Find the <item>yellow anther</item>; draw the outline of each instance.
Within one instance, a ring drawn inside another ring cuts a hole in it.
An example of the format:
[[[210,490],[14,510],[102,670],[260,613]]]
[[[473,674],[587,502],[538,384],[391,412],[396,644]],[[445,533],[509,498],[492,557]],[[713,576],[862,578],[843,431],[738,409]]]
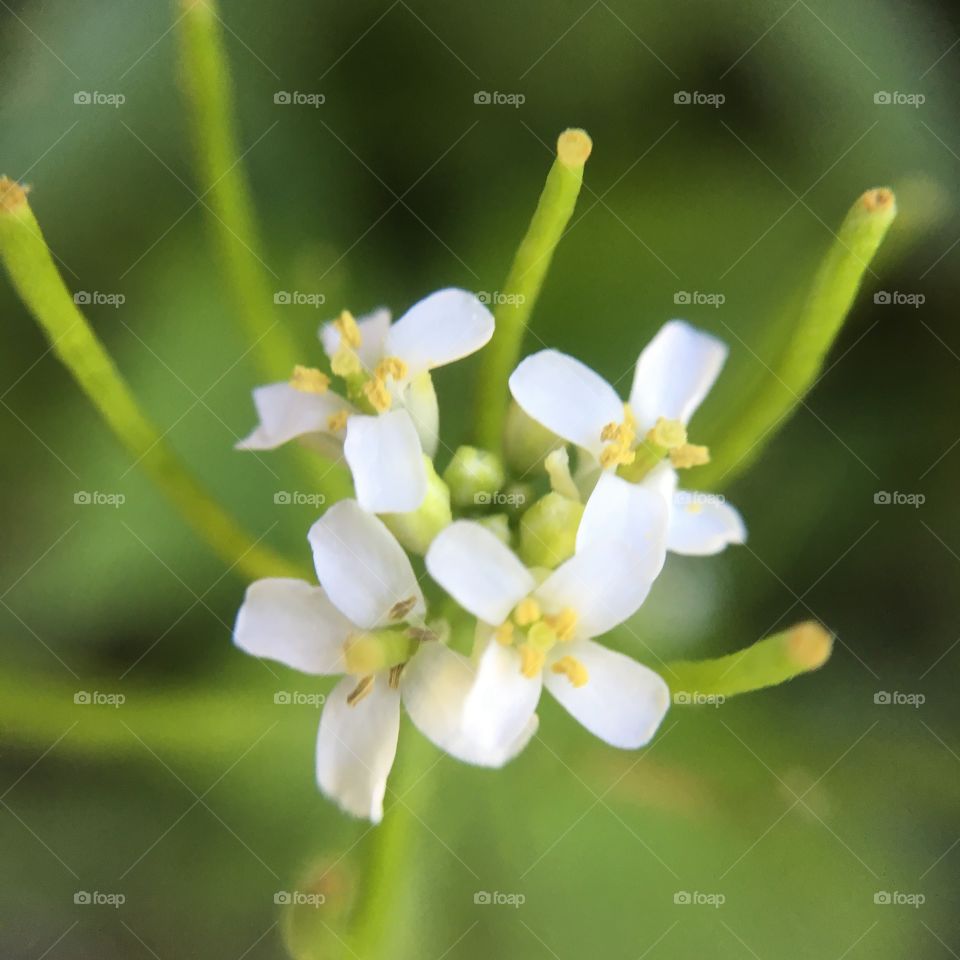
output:
[[[521,659],[521,673],[528,678],[534,678],[542,671],[545,661],[545,652],[525,643],[519,647],[519,651]]]
[[[657,446],[671,450],[683,446],[687,439],[687,433],[683,424],[677,420],[670,420],[661,416],[647,435],[647,440]]]
[[[608,444],[601,453],[600,459],[601,465],[606,468],[633,463],[636,456],[633,448],[636,437],[635,422],[633,415],[628,406],[624,404],[624,421],[620,423],[612,422],[605,425],[601,432],[601,440]]]
[[[600,461],[602,467],[607,468],[622,465],[627,465],[633,463],[636,457],[635,451],[619,443],[611,443],[601,452]]]
[[[330,379],[318,369],[299,365],[295,365],[289,384],[301,392],[323,394],[328,390]]]
[[[670,459],[673,466],[679,469],[689,468],[706,464],[710,462],[710,456],[708,447],[688,444],[685,443],[678,448],[671,450]]]
[[[539,605],[536,600],[531,597],[527,597],[518,604],[514,611],[513,618],[517,625],[523,627],[534,623],[540,619],[541,615],[541,611]]]
[[[346,702],[348,706],[353,707],[371,692],[374,684],[374,678],[371,674],[362,678],[358,684],[347,696]]]
[[[346,346],[355,349],[361,345],[362,341],[361,333],[354,317],[350,311],[344,310],[334,322],[334,325],[340,334],[341,338],[341,346]]]
[[[388,614],[388,618],[392,621],[403,621],[416,605],[417,599],[414,595],[403,600],[396,602],[391,608]]]
[[[578,616],[575,610],[568,607],[555,614],[544,616],[543,621],[553,630],[557,637],[562,642],[566,642],[572,639],[578,620]]]
[[[363,372],[363,366],[358,356],[351,347],[342,342],[331,359],[331,367],[334,374],[340,377],[348,377]]]
[[[346,427],[349,416],[349,412],[345,409],[341,409],[328,417],[327,424],[329,431],[333,433],[339,432]]]
[[[398,357],[384,357],[378,364],[374,375],[376,379],[385,381],[389,376],[396,380],[400,380],[406,377],[408,372],[408,368],[406,363]]]
[[[552,672],[567,676],[573,686],[579,688],[586,684],[589,679],[589,674],[584,664],[574,657],[568,655],[561,658],[551,666]]]
[[[385,381],[376,377],[366,382],[363,388],[364,393],[374,410],[379,413],[385,413],[391,408],[392,402],[392,396]]]
[[[495,629],[494,636],[497,642],[504,646],[511,646],[514,635],[514,624],[508,620]]]

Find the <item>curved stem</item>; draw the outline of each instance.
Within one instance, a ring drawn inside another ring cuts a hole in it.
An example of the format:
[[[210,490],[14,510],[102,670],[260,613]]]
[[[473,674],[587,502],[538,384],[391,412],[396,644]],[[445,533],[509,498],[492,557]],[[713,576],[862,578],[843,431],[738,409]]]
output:
[[[77,307],[55,265],[22,187],[5,178],[0,179],[0,256],[17,291],[50,342],[52,351],[64,364],[116,436],[200,536],[231,567],[249,579],[268,576],[303,576],[301,569],[251,538],[190,474],[156,428],[142,412],[132,392],[103,345]]]
[[[496,330],[493,338],[483,353],[476,405],[476,436],[478,445],[489,450],[499,450],[509,399],[507,381],[519,357],[523,336],[556,248],[572,215],[581,186],[584,166],[592,148],[592,142],[584,130],[570,129],[560,135],[557,146],[557,157],[550,171],[533,217],[518,250],[495,307]]]
[[[662,672],[672,692],[675,704],[696,704],[706,697],[727,697],[780,684],[822,666],[831,657],[833,638],[820,625],[813,622],[804,622],[788,630],[757,642],[749,647],[723,657],[699,661],[679,661],[668,665]]]

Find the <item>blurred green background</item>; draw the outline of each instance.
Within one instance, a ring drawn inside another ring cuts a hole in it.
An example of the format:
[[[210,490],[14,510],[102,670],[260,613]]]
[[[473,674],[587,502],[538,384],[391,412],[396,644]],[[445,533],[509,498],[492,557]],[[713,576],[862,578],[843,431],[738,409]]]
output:
[[[241,135],[275,289],[324,295],[325,307],[277,307],[311,362],[317,323],[343,308],[404,307],[444,284],[496,292],[538,196],[558,132],[583,125],[595,140],[574,225],[560,247],[527,343],[569,350],[616,382],[661,323],[678,314],[728,340],[732,353],[718,386],[696,418],[694,440],[721,447],[724,425],[786,335],[782,307],[805,284],[849,205],[869,186],[895,188],[902,212],[813,394],[729,495],[748,521],[750,543],[709,561],[673,557],[633,627],[659,658],[720,655],[803,619],[819,619],[838,635],[834,658],[819,674],[714,708],[673,708],[650,749],[625,755],[594,740],[545,698],[539,738],[503,772],[479,771],[415,745],[419,735],[405,722],[399,755],[410,754],[402,799],[388,792],[387,816],[408,816],[409,866],[397,888],[389,955],[427,958],[514,955],[534,957],[946,957],[960,947],[956,888],[960,872],[960,728],[956,693],[960,556],[957,296],[958,18],[946,4],[893,2],[527,2],[263,3],[223,0],[222,12],[236,84]],[[0,424],[4,453],[0,711],[1,955],[19,958],[146,957],[283,958],[280,890],[324,889],[328,905],[296,914],[323,951],[335,945],[337,893],[358,884],[371,851],[369,827],[345,819],[313,787],[316,706],[275,704],[277,692],[322,693],[325,684],[234,653],[229,631],[244,588],[195,538],[113,442],[4,281],[1,285]],[[316,510],[274,503],[276,492],[315,489],[290,450],[255,458],[231,450],[254,422],[249,390],[259,379],[235,322],[195,190],[169,3],[0,2],[0,172],[33,184],[32,203],[72,290],[123,295],[123,306],[91,305],[87,314],[169,440],[256,535],[306,562],[305,532]],[[467,433],[472,387],[459,368],[438,373],[444,442],[454,447]],[[278,90],[325,94],[321,108],[273,103]],[[74,104],[76,91],[124,94],[122,107]],[[678,292],[722,293],[723,306],[676,306]],[[922,507],[875,504],[877,491],[923,494]],[[477,91],[523,94],[522,106],[474,104]],[[722,106],[675,104],[677,91],[724,94]],[[75,504],[78,491],[124,495],[122,507]],[[124,895],[122,907],[74,903],[77,891]],[[873,102],[878,91],[925,95],[921,107]],[[122,707],[73,703],[78,692],[124,695]],[[478,891],[522,895],[523,906],[474,903]],[[922,305],[874,303],[873,291],[922,295]],[[874,703],[880,691],[923,696],[922,706]]]

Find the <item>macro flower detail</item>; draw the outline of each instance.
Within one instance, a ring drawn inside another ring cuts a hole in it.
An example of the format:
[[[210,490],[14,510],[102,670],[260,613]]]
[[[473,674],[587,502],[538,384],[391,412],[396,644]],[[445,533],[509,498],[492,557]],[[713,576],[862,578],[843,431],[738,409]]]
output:
[[[343,383],[342,393],[331,389],[329,377],[316,368],[297,366],[288,381],[258,387],[253,394],[260,423],[237,447],[255,451],[275,448],[297,437],[327,453],[342,453],[352,473],[358,503],[372,513],[406,513],[418,508],[427,493],[428,475],[423,456],[433,457],[438,443],[438,408],[430,371],[476,352],[490,340],[494,331],[493,315],[472,293],[451,287],[426,296],[392,324],[389,311],[381,309],[356,321],[348,311],[320,328],[320,340],[330,360],[332,374]]]
[[[666,683],[652,670],[593,641],[628,619],[642,604],[663,562],[655,542],[639,551],[619,540],[595,545],[577,554],[543,577],[532,571],[492,532],[474,521],[457,521],[437,536],[425,557],[430,575],[467,611],[478,618],[477,650],[469,669],[471,677],[459,710],[425,717],[422,708],[429,695],[425,690],[406,706],[422,731],[454,756],[463,743],[480,745],[489,750],[504,750],[529,728],[543,685],[588,730],[612,745],[629,750],[649,742],[668,708],[669,695]],[[454,656],[450,651],[430,650],[423,661],[411,665],[411,683],[426,688],[418,676],[434,662]],[[466,669],[466,658],[461,658],[461,673]]]
[[[248,589],[235,623],[234,643],[244,651],[313,675],[343,675],[325,702],[317,740],[316,773],[319,787],[348,813],[380,822],[386,783],[396,753],[400,718],[402,678],[405,668],[433,638],[424,621],[426,604],[408,557],[379,519],[363,511],[355,501],[344,500],[330,508],[308,533],[320,586],[287,577],[256,580]]]
[[[632,502],[639,487],[657,490],[667,502],[670,516],[667,549],[680,554],[705,555],[721,552],[728,544],[746,542],[746,529],[738,512],[721,497],[678,489],[677,471],[709,462],[708,448],[688,443],[687,424],[715,382],[726,359],[727,347],[719,340],[677,319],[666,323],[638,357],[628,403],[623,403],[612,386],[582,362],[555,350],[543,350],[523,360],[510,377],[510,389],[519,406],[536,421],[583,452],[577,475],[585,486],[596,483],[586,503],[578,544],[623,535],[623,528],[637,511]]]

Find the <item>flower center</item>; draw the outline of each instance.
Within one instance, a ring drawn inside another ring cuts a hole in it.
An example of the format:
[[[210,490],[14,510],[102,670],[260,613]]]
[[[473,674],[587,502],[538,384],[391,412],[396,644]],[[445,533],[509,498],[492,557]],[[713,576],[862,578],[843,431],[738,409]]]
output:
[[[626,479],[635,482],[640,480],[666,457],[677,470],[701,465],[709,462],[709,451],[707,447],[687,443],[687,430],[681,421],[660,417],[642,440],[631,453],[630,458],[611,459],[610,464],[603,463],[604,466],[615,464],[619,465],[618,473]]]
[[[601,440],[607,444],[601,452],[600,461],[604,468],[614,467],[631,464],[634,460],[636,455],[633,448],[636,437],[636,422],[628,405],[624,404],[624,419],[621,423],[611,422],[605,425],[601,433]]]
[[[572,640],[578,619],[576,611],[569,606],[554,614],[544,614],[535,598],[529,597],[521,601],[513,611],[512,617],[495,629],[494,636],[497,642],[505,646],[514,646],[520,655],[521,663],[521,673],[528,678],[534,678],[543,670],[548,652],[558,643],[565,643]],[[582,686],[589,678],[586,668],[574,656],[561,657],[552,667],[553,672],[565,674],[575,686]]]
[[[406,363],[397,357],[385,357],[378,364],[372,376],[363,386],[363,392],[369,402],[376,412],[381,413],[387,412],[392,404],[393,397],[388,384],[388,380],[399,381],[406,377],[408,370]]]

